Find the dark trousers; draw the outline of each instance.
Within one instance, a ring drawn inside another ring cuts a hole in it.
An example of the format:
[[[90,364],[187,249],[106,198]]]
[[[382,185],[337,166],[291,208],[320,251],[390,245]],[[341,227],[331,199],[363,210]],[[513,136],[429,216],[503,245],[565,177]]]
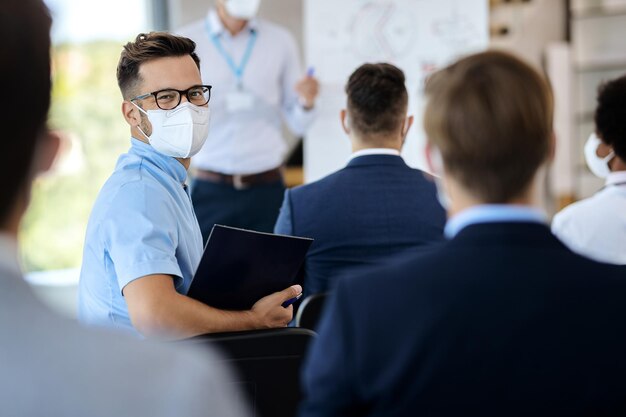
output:
[[[251,185],[243,189],[236,189],[231,184],[216,183],[204,180],[196,179],[192,182],[191,193],[194,208],[201,230],[204,242],[206,242],[214,224],[218,224],[265,232],[272,232],[283,200],[285,188],[282,180],[264,184]]]

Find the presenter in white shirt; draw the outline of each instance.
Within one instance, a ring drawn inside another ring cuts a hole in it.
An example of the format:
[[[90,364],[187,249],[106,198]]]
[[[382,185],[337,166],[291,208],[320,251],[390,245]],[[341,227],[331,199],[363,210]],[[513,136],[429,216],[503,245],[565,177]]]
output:
[[[210,9],[206,17],[177,31],[195,41],[201,62],[202,79],[213,86],[210,139],[192,161],[195,171],[195,179],[192,186],[192,198],[205,241],[215,223],[271,232],[278,215],[284,192],[281,170],[287,147],[282,131],[283,121],[297,136],[302,136],[315,117],[314,106],[319,88],[311,67],[306,73],[302,69],[295,41],[285,28],[255,17],[261,0],[216,0],[215,7]]]
[[[600,86],[598,94],[598,104],[595,114],[596,132],[592,133],[585,146],[585,156],[588,167],[597,176],[606,179],[605,186],[591,197],[568,206],[555,216],[552,226],[553,233],[574,251],[598,261],[616,264],[626,264],[626,75]]]

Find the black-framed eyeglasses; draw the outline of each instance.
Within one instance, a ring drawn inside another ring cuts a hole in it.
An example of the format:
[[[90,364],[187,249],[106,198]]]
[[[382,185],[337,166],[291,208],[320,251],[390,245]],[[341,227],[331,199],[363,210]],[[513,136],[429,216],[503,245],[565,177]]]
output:
[[[152,96],[153,96],[158,107],[163,110],[171,110],[177,107],[181,103],[181,99],[184,94],[189,102],[195,105],[200,106],[206,105],[210,99],[212,86],[208,85],[196,85],[198,86],[193,86],[186,90],[165,89],[137,96],[129,101],[142,100]]]

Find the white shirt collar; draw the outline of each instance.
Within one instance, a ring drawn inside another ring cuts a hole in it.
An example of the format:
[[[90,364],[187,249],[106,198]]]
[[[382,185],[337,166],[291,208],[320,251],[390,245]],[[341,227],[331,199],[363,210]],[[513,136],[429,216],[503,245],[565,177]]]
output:
[[[352,153],[349,160],[362,156],[371,155],[389,155],[400,156],[400,152],[398,150],[389,148],[369,148],[367,149],[363,149]]]
[[[22,273],[19,261],[19,254],[17,242],[13,236],[3,232],[0,232],[0,267],[21,275]]]
[[[612,172],[608,175],[606,179],[605,186],[613,185],[624,184],[626,183],[626,171],[618,171],[616,172]]]
[[[230,37],[230,34],[225,29],[215,9],[211,8],[207,14],[206,21],[208,24],[207,30],[210,31],[210,35],[220,35],[227,32]],[[252,18],[254,19],[249,20],[246,27],[250,30],[258,30],[258,22],[257,18]]]

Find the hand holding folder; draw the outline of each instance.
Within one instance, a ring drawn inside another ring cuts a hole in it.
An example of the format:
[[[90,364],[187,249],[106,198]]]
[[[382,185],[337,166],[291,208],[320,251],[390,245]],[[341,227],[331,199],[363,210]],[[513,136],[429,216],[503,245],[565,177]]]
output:
[[[227,310],[249,310],[262,298],[271,294],[282,291],[294,284],[298,273],[303,263],[312,239],[257,232],[225,226],[215,225],[210,235],[202,258],[187,295],[212,307]],[[292,298],[297,296],[297,291],[294,290]]]

